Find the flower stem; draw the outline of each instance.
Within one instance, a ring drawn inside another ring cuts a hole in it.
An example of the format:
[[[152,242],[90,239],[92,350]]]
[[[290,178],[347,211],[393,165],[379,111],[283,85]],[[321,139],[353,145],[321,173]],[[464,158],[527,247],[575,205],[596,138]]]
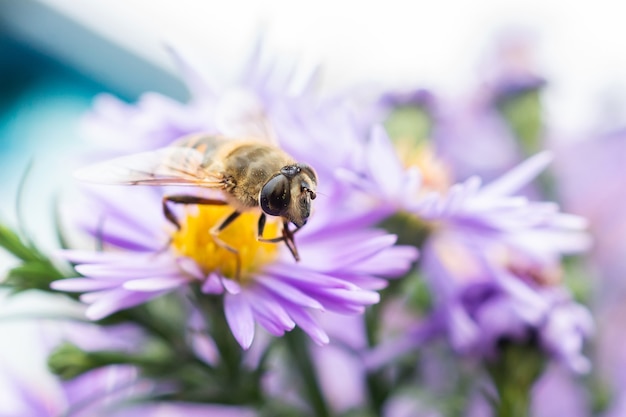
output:
[[[383,405],[386,400],[389,393],[389,386],[382,378],[380,371],[376,372],[368,372],[366,379],[366,382],[369,395],[369,399],[372,409],[379,415],[381,414]],[[379,329],[379,319],[381,311],[381,304],[377,304],[367,309],[365,315],[365,326],[368,345],[371,349],[377,345],[377,337]]]
[[[487,363],[486,367],[493,383],[498,397],[491,401],[495,417],[525,417],[530,414],[531,396],[532,387],[542,372],[545,364],[545,358],[537,347],[531,344],[518,345],[518,344],[507,343],[502,346],[498,359]]]
[[[309,340],[301,330],[297,328],[283,336],[285,341],[294,366],[299,372],[302,378],[304,384],[305,394],[307,397],[316,417],[328,417],[331,415],[327,404],[323,394],[312,362],[308,344]]]

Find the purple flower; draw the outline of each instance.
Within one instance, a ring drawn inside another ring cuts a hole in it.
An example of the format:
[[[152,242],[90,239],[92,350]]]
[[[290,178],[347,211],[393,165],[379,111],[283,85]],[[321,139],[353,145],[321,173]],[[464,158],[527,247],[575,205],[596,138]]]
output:
[[[104,152],[124,154],[163,147],[186,134],[201,132],[219,132],[227,136],[242,137],[275,136],[276,120],[284,110],[306,97],[316,78],[316,67],[293,67],[273,59],[265,60],[263,54],[263,41],[260,37],[247,61],[242,66],[242,71],[231,80],[220,83],[213,81],[209,75],[173,48],[168,49],[191,94],[191,100],[183,103],[154,92],[145,93],[136,104],[128,104],[113,96],[104,94],[97,98],[92,111],[85,117],[83,125],[84,136],[102,147],[100,157]]]
[[[363,163],[354,165],[363,167],[358,171],[342,167],[336,170],[336,176],[350,185],[350,186],[363,192],[361,206],[365,207],[369,215],[378,219],[384,218],[400,210],[407,210],[416,209],[418,205],[418,195],[422,182],[422,174],[417,166],[412,166],[405,170],[383,127],[375,126],[372,130],[369,140],[363,144],[363,151],[361,155]]]
[[[521,158],[521,152],[512,131],[494,106],[493,99],[489,94],[482,92],[475,97],[450,100],[440,99],[437,111],[433,116],[433,123],[432,140],[438,155],[452,170],[457,180],[474,175],[479,175],[483,178],[491,179],[515,165]]]
[[[579,253],[589,248],[589,239],[582,231],[586,223],[578,217],[561,213],[554,204],[531,201],[513,194],[536,176],[550,160],[548,153],[535,156],[500,178],[485,186],[475,177],[451,188],[446,196],[433,194],[426,196],[416,214],[432,224],[433,228],[424,248],[422,266],[443,318],[452,345],[461,352],[482,356],[494,356],[498,342],[503,339],[523,341],[536,336],[542,348],[578,372],[588,371],[589,363],[582,353],[583,341],[591,331],[590,313],[583,307],[573,302],[566,289],[560,283],[560,260],[563,255]]]
[[[133,405],[116,410],[113,414],[109,414],[115,417],[133,417],[137,416],[154,417],[184,416],[191,417],[203,417],[207,416],[216,417],[255,417],[260,415],[252,409],[245,407],[210,404],[200,404],[176,402],[149,402],[149,403]]]
[[[583,231],[587,223],[581,218],[560,212],[554,203],[532,201],[516,194],[542,171],[551,160],[549,153],[541,153],[526,161],[491,183],[482,186],[480,178],[474,177],[450,187],[446,192],[423,190],[405,179],[408,174],[399,164],[398,159],[384,156],[377,160],[386,162],[381,166],[374,166],[374,160],[366,160],[365,174],[359,177],[371,194],[378,197],[379,205],[407,211],[420,220],[428,232],[420,265],[435,300],[434,323],[427,324],[426,340],[431,338],[433,329],[446,333],[455,350],[467,354],[493,358],[499,341],[505,338],[523,341],[536,336],[544,350],[579,372],[587,371],[589,364],[582,354],[582,342],[590,333],[591,320],[587,310],[572,301],[565,287],[561,284],[561,259],[563,255],[581,253],[589,247],[589,238]],[[379,131],[374,142],[379,155],[389,155],[392,148],[389,140]],[[424,342],[424,331],[415,330],[415,341]],[[395,188],[384,182],[388,177],[395,181]],[[381,361],[369,358],[373,364]],[[389,177],[377,174],[384,171]]]
[[[88,119],[91,133],[122,138],[128,152],[166,145],[183,134],[201,130],[232,136],[271,136],[297,159],[311,164],[317,170],[320,183],[313,216],[296,238],[301,261],[296,263],[284,244],[259,243],[256,238],[258,212],[245,213],[220,233],[220,238],[237,249],[241,256],[241,275],[236,272],[235,255],[214,242],[208,231],[233,208],[202,206],[177,212],[183,228],[176,232],[160,213],[162,190],[123,187],[90,191],[90,209],[72,212],[72,220],[91,235],[97,237],[107,250],[101,252],[83,251],[66,251],[61,256],[77,265],[76,269],[83,277],[55,282],[53,287],[60,290],[82,292],[81,300],[88,304],[87,317],[99,319],[119,310],[137,305],[166,293],[198,285],[204,293],[222,296],[227,321],[238,342],[246,349],[252,344],[256,322],[277,337],[298,325],[321,345],[329,340],[310,312],[327,310],[347,314],[357,314],[380,299],[376,290],[387,285],[383,277],[399,276],[407,270],[418,254],[414,248],[394,247],[395,237],[369,227],[376,221],[351,201],[349,190],[334,179],[335,167],[349,165],[358,140],[347,113],[338,101],[320,107],[306,94],[312,78],[299,76],[277,65],[268,69],[260,64],[258,49],[233,87],[215,88],[205,76],[177,54],[173,54],[192,92],[193,100],[184,105],[154,94],[144,97],[135,107],[107,98],[97,106],[97,111]],[[264,236],[280,235],[276,222],[268,222]]]
[[[302,260],[297,263],[283,245],[256,242],[256,214],[245,213],[219,236],[239,249],[242,259],[241,277],[237,281],[234,268],[234,254],[214,244],[207,231],[229,211],[223,207],[202,207],[188,212],[180,232],[168,232],[168,223],[160,214],[160,196],[151,189],[123,189],[110,200],[100,197],[102,217],[89,210],[80,220],[88,231],[99,236],[107,247],[116,247],[116,251],[65,251],[62,256],[77,264],[76,268],[84,277],[58,281],[53,284],[54,289],[82,292],[81,300],[90,305],[86,314],[90,319],[100,319],[116,311],[140,304],[160,295],[197,283],[205,294],[223,294],[226,317],[235,336],[243,347],[248,348],[253,340],[255,323],[259,323],[272,334],[278,336],[298,325],[318,343],[326,343],[329,339],[313,318],[310,312],[327,310],[348,314],[362,313],[365,306],[378,302],[379,296],[374,290],[384,287],[386,281],[378,276],[396,276],[407,270],[417,254],[413,248],[394,247],[395,237],[379,231],[348,224],[336,224],[330,215],[313,216],[307,225],[297,236],[298,249]],[[318,213],[333,211],[333,195],[317,204]],[[277,225],[272,223],[268,225],[268,233],[277,234]]]
[[[613,393],[613,402],[607,415],[620,416],[626,414],[626,395],[626,352],[623,348],[626,336],[623,319],[625,312],[626,287],[624,279],[626,264],[624,253],[626,246],[626,185],[620,179],[623,175],[623,156],[626,150],[626,132],[623,128],[613,129],[601,135],[593,131],[587,138],[561,138],[556,151],[559,156],[555,169],[565,207],[588,218],[594,241],[593,250],[587,258],[588,270],[594,275],[590,285],[593,289],[592,309],[598,325],[594,346],[596,374],[598,379]],[[602,120],[603,125],[611,125],[610,121]]]
[[[70,381],[61,382],[44,370],[33,366],[26,372],[14,368],[14,364],[6,358],[0,358],[0,383],[5,382],[6,387],[0,396],[0,415],[8,417],[54,417],[62,415],[70,415],[79,417],[112,415],[110,409],[131,398],[145,396],[155,385],[139,378],[137,370],[133,366],[123,365],[106,366],[86,373]],[[30,364],[43,365],[45,358],[53,348],[61,342],[69,340],[86,350],[113,349],[127,350],[140,345],[143,340],[141,333],[135,328],[127,325],[110,327],[105,331],[91,324],[60,323],[38,323],[32,330],[32,345],[34,349]]]

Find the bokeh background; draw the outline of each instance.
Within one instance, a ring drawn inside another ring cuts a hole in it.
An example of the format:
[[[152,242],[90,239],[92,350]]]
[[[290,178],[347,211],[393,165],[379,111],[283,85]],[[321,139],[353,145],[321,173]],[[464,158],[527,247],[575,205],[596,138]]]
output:
[[[80,119],[98,93],[108,92],[132,102],[146,91],[156,91],[184,101],[188,96],[163,45],[173,45],[193,55],[195,62],[219,79],[227,79],[235,72],[261,33],[265,36],[266,49],[277,55],[322,67],[322,90],[328,93],[349,89],[356,85],[374,83],[391,88],[424,87],[453,99],[467,94],[489,78],[503,42],[517,38],[525,40],[523,51],[511,60],[532,69],[548,81],[543,93],[545,117],[553,136],[577,141],[623,125],[626,120],[626,32],[622,1],[504,1],[498,0],[450,1],[334,1],[296,2],[284,0],[175,1],[153,0],[119,0],[103,2],[96,0],[0,0],[0,220],[17,224],[16,196],[23,173],[31,165],[19,212],[30,234],[45,248],[55,248],[53,205],[71,181],[72,154],[88,146],[80,135]],[[47,298],[27,294],[2,302],[0,358],[34,369],[39,365],[30,359],[41,343],[30,327],[9,318],[36,310],[45,311]],[[615,150],[614,159],[626,163],[623,145]],[[0,269],[5,270],[12,261],[1,253]],[[588,167],[581,158],[577,168],[583,176]],[[623,174],[605,180],[624,181]],[[618,235],[613,244],[618,246],[625,240]]]
[[[532,56],[524,57],[550,84],[543,94],[551,128],[582,134],[608,118],[616,125],[624,118],[626,59],[622,4],[618,1],[575,2],[565,1],[500,1],[494,0],[421,2],[396,0],[361,2],[349,1],[290,2],[285,0],[247,1],[160,1],[138,0],[101,2],[96,0],[28,0],[16,1],[0,0],[0,182],[3,192],[0,207],[3,217],[11,219],[17,182],[28,160],[33,159],[38,194],[48,192],[51,181],[66,174],[63,158],[69,148],[81,146],[76,123],[95,95],[107,91],[133,102],[145,91],[157,91],[184,101],[187,95],[163,46],[168,43],[193,54],[197,62],[222,80],[237,70],[259,33],[263,33],[270,51],[301,62],[321,63],[323,68],[323,88],[329,92],[372,81],[395,87],[420,86],[442,93],[460,96],[486,78],[499,43],[508,37],[521,35],[532,45]],[[36,210],[33,221],[37,222],[43,211]],[[56,160],[57,165],[48,165],[49,160]]]

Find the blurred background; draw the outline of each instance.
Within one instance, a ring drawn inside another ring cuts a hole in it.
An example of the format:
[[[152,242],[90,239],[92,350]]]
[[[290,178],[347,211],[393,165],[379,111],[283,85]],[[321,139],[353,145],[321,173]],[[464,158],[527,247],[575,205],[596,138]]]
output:
[[[457,94],[474,87],[488,71],[489,57],[500,38],[519,31],[533,44],[535,67],[551,84],[545,95],[552,127],[580,132],[596,123],[599,112],[610,112],[611,118],[622,118],[625,87],[626,56],[622,51],[624,35],[620,2],[515,1],[479,0],[471,2],[356,1],[295,3],[283,0],[214,2],[186,0],[174,1],[129,0],[125,1],[7,0],[0,1],[0,181],[4,195],[0,203],[1,216],[11,218],[17,181],[27,161],[33,159],[38,194],[49,189],[36,173],[42,171],[63,175],[63,155],[68,147],[80,146],[76,124],[96,93],[107,91],[132,102],[145,91],[157,91],[183,101],[187,95],[163,46],[169,43],[192,53],[198,62],[217,77],[227,77],[236,70],[260,32],[264,33],[270,51],[322,64],[324,89],[331,91],[372,80],[392,86],[422,86],[439,92]],[[54,159],[61,164],[49,167],[48,159]],[[44,175],[45,182],[58,175]]]
[[[330,93],[372,81],[390,87],[424,87],[450,97],[462,97],[488,77],[500,39],[520,35],[531,44],[532,55],[521,57],[549,83],[544,92],[546,118],[549,128],[565,138],[582,138],[598,130],[600,122],[614,128],[626,122],[626,27],[623,23],[623,2],[598,0],[590,2],[525,0],[521,1],[479,0],[468,2],[445,0],[436,2],[391,0],[366,2],[321,0],[306,3],[283,0],[178,1],[150,0],[100,1],[96,0],[0,0],[0,220],[14,226],[18,220],[15,205],[18,185],[28,165],[32,164],[20,211],[31,234],[43,247],[55,248],[53,201],[71,179],[71,154],[86,146],[78,123],[96,95],[105,91],[132,102],[145,92],[155,91],[183,101],[189,97],[164,48],[167,43],[192,54],[198,64],[219,79],[233,75],[261,32],[266,37],[266,46],[274,54],[322,65],[323,90]],[[4,334],[14,335],[13,343],[3,345],[0,356],[28,358],[27,335],[20,325],[2,324]],[[20,303],[6,303],[0,317],[41,305],[42,299],[22,296]],[[12,260],[0,253],[0,269],[5,270]]]
[[[33,160],[32,180],[40,203],[47,201],[55,180],[67,181],[64,159],[68,149],[83,145],[77,131],[78,118],[88,109],[95,94],[107,91],[132,102],[145,91],[157,91],[183,101],[188,96],[163,46],[168,43],[189,52],[215,77],[227,77],[236,70],[260,32],[265,34],[267,46],[274,53],[323,64],[323,89],[331,91],[373,81],[394,87],[418,86],[453,95],[472,89],[488,74],[490,58],[500,39],[520,31],[531,42],[534,53],[531,65],[550,82],[545,97],[551,127],[581,134],[604,116],[620,123],[624,112],[626,56],[623,52],[624,29],[620,2],[516,1],[478,0],[470,2],[422,2],[394,0],[363,2],[318,1],[298,4],[284,0],[215,2],[187,0],[171,1],[131,0],[102,2],[95,0],[1,0],[0,5],[0,182],[4,195],[0,202],[1,218],[14,219],[13,203],[18,181],[28,161]],[[44,211],[38,209],[29,221],[40,234],[47,228],[39,219]]]

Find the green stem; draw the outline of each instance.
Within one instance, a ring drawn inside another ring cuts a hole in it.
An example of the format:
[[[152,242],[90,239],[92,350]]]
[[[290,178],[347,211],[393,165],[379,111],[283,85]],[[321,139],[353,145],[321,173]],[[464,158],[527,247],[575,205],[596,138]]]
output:
[[[312,361],[308,344],[309,340],[301,330],[297,328],[283,336],[285,341],[294,366],[299,372],[302,378],[304,384],[305,394],[307,396],[316,417],[329,417],[331,414],[321,389]]]
[[[383,405],[385,402],[389,393],[389,389],[388,384],[384,382],[380,371],[376,372],[369,372],[366,377],[366,383],[369,395],[369,401],[373,410],[376,415],[381,415]],[[368,308],[365,313],[365,325],[367,341],[369,347],[372,348],[377,345],[377,337],[379,329],[379,319],[381,311],[381,304],[377,304]]]
[[[492,380],[498,397],[491,400],[495,417],[527,417],[530,411],[532,387],[541,374],[545,364],[545,359],[539,348],[531,343],[522,345],[507,343],[502,346],[498,359],[492,362],[487,363],[487,369]]]
[[[242,368],[243,351],[232,334],[224,313],[223,298],[204,295],[199,295],[198,300],[210,327],[210,331],[220,356],[220,365],[226,379],[236,387]]]
[[[261,380],[264,374],[262,370],[250,370],[243,365],[244,353],[241,347],[234,337],[225,316],[222,296],[213,296],[202,294],[197,287],[194,292],[196,304],[205,316],[211,335],[219,354],[219,361],[214,369],[221,383],[220,390],[222,395],[221,402],[236,404],[262,404],[264,400],[261,385]]]

